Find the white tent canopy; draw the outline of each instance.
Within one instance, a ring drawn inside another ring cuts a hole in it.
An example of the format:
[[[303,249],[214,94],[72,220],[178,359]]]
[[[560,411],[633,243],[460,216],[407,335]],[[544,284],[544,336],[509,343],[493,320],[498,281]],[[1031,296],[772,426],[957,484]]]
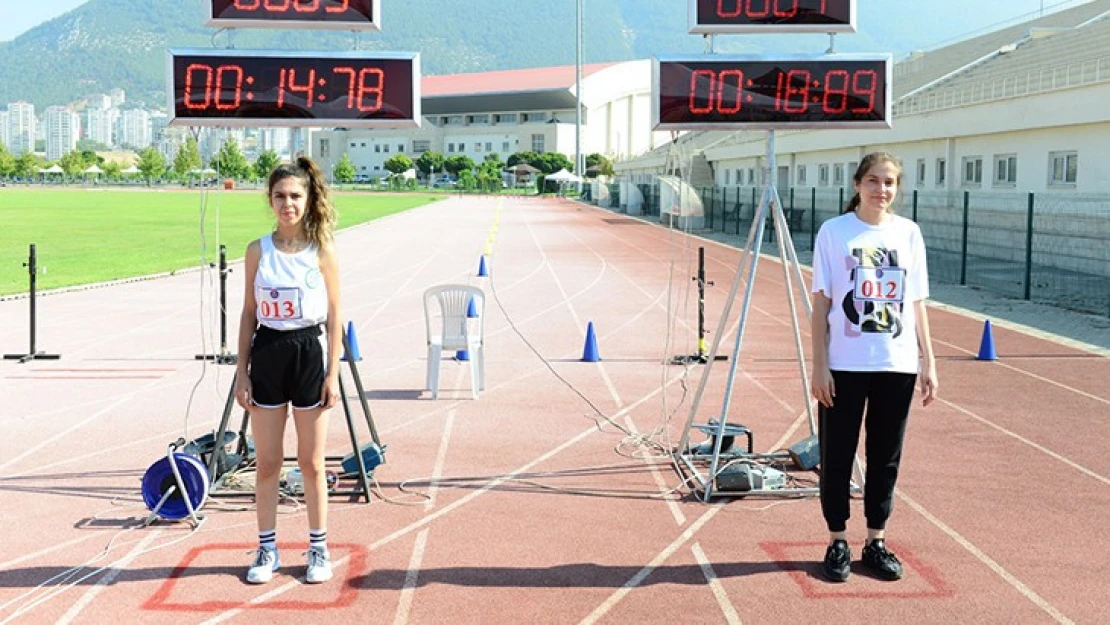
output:
[[[136,174],[141,173],[138,167],[134,165],[132,165],[120,171],[123,174]]]
[[[40,173],[47,174],[60,174],[65,172],[59,165],[56,164],[46,169],[40,170]]]
[[[103,170],[94,164],[85,170],[84,171],[85,174],[95,174],[93,175],[104,173]]]
[[[564,168],[546,177],[545,180],[549,181],[564,182],[581,182],[581,178],[568,171],[568,170]]]

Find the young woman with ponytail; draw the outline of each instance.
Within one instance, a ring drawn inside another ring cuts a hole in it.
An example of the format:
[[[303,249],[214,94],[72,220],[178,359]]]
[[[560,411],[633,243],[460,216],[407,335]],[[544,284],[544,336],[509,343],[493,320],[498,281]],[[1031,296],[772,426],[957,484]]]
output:
[[[240,406],[250,411],[257,466],[255,500],[260,543],[245,579],[251,583],[267,583],[280,566],[276,542],[276,520],[279,480],[284,457],[283,440],[287,417],[291,409],[297,436],[297,462],[303,477],[309,529],[306,582],[320,583],[333,577],[326,541],[327,491],[324,466],[329,410],[339,399],[339,364],[342,347],[338,264],[333,244],[336,215],[322,173],[309,158],[300,157],[295,164],[281,164],[269,175],[267,197],[276,222],[273,232],[248,244],[245,261],[245,298],[240,320],[235,395]]]
[[[901,185],[903,169],[897,156],[881,152],[865,156],[854,175],[855,194],[843,215],[824,222],[816,238],[813,256],[812,374],[811,393],[819,403],[820,487],[822,510],[830,536],[822,572],[832,581],[846,581],[850,573],[851,552],[847,540],[852,470],[862,424],[866,429],[866,481],[864,505],[868,537],[862,552],[862,565],[881,579],[898,580],[904,571],[897,557],[886,547],[885,533],[900,463],[904,434],[915,386],[919,380],[925,407],[937,397],[938,382],[925,302],[929,294],[926,253],[921,231],[914,221],[895,215],[892,207]]]

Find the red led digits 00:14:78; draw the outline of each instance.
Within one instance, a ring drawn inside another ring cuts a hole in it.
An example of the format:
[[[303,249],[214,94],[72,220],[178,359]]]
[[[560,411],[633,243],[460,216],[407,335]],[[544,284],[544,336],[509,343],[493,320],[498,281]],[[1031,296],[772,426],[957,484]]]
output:
[[[241,65],[227,64],[215,66],[203,63],[192,63],[186,67],[183,104],[186,108],[192,110],[206,110],[213,106],[218,110],[232,111],[242,106],[244,100],[253,101],[257,82],[254,76],[247,74]],[[385,71],[375,67],[357,68],[345,65],[331,66],[332,79],[346,80],[346,108],[373,114],[382,108],[385,80]],[[279,71],[276,104],[278,108],[284,107],[288,94],[298,94],[298,100],[303,100],[304,108],[312,108],[315,101],[328,99],[322,94],[317,95],[317,87],[325,87],[329,80],[319,76],[315,68],[302,69],[282,67]]]
[[[280,13],[292,10],[298,13],[314,13],[319,11],[322,3],[324,13],[341,13],[347,11],[351,0],[301,0],[233,0],[232,7],[240,11],[261,11],[271,13]]]

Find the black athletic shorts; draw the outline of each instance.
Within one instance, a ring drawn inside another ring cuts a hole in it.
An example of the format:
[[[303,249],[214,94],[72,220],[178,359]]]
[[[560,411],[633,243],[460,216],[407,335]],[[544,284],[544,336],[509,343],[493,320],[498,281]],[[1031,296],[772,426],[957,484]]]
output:
[[[249,376],[252,384],[252,402],[263,408],[277,408],[291,402],[293,409],[311,409],[319,406],[321,391],[326,373],[326,353],[321,338],[323,331],[319,325],[294,330],[282,331],[260,325],[256,330],[251,347]]]

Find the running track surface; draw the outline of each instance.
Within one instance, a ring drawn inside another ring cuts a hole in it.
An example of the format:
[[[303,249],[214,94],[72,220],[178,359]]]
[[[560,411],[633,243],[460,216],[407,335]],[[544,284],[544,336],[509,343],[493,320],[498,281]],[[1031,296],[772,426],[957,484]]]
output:
[[[664,366],[664,359],[696,350],[696,247],[707,248],[707,326],[715,333],[741,252],[601,209],[558,201],[459,197],[339,233],[344,318],[353,322],[364,360],[358,365],[375,422],[389,451],[375,474],[382,488],[371,505],[333,497],[329,532],[337,579],[317,587],[303,584],[307,521],[302,507],[283,505],[277,526],[284,568],[265,588],[241,581],[257,531],[249,499],[212,498],[199,531],[180,521],[134,528],[147,513],[138,488],[141,476],[175,438],[209,432],[219,420],[233,370],[193,360],[217,344],[216,276],[207,270],[47,295],[39,299],[38,346],[62,360],[0,364],[0,622],[141,622],[600,623],[878,622],[1105,623],[1109,565],[1110,457],[1103,452],[1110,435],[1110,360],[1042,337],[995,326],[996,362],[976,361],[982,323],[952,310],[931,311],[942,388],[937,404],[913,410],[889,540],[906,565],[906,579],[888,584],[856,571],[847,584],[826,584],[818,573],[826,536],[816,499],[724,499],[703,503],[684,489],[665,449],[680,438],[704,367]],[[809,434],[781,266],[766,257],[760,261],[728,418],[752,428],[758,452],[779,449]],[[426,364],[422,292],[439,283],[475,284],[486,292],[487,390],[471,400],[468,363],[444,359],[438,401],[423,389]],[[27,349],[28,300],[0,301],[0,343],[7,354]],[[700,423],[721,413],[729,362],[713,365],[695,420]],[[242,288],[241,264],[229,276],[229,342],[234,346]],[[342,411],[333,411],[328,454],[351,452]],[[587,322],[595,323],[601,363],[581,362]],[[861,502],[855,501],[849,529],[856,558],[864,536]],[[720,344],[730,352],[741,306],[738,297]],[[489,278],[476,276],[480,256],[488,249]],[[361,438],[367,438],[357,401],[351,401]]]

